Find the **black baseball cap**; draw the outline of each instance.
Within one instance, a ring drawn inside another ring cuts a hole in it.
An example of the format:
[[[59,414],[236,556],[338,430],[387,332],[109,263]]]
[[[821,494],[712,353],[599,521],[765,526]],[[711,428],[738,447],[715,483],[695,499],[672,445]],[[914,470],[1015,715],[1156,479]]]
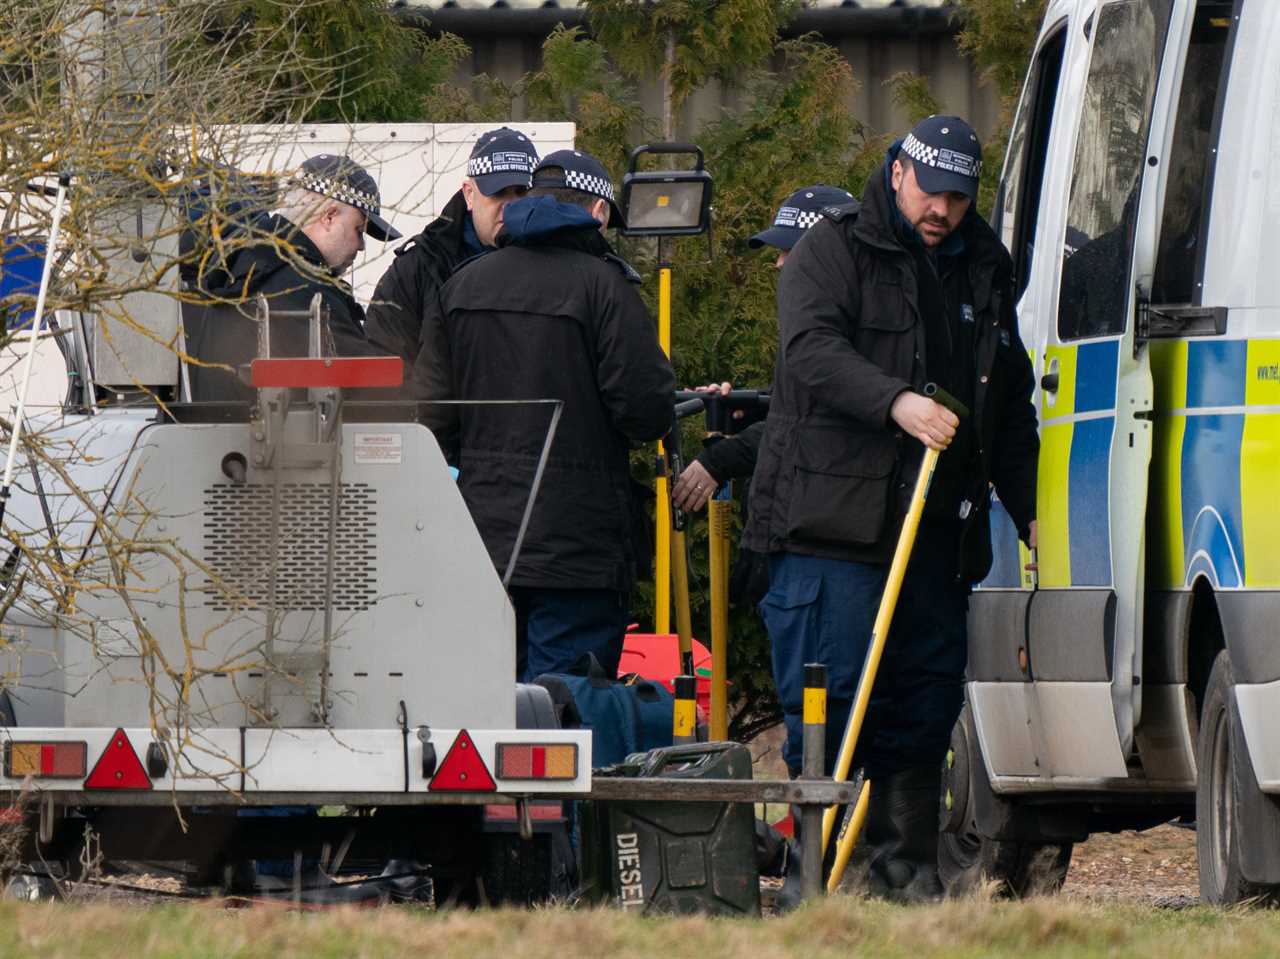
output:
[[[913,160],[917,183],[926,193],[960,192],[976,200],[982,163],[982,150],[978,137],[970,125],[960,117],[935,115],[919,122],[902,142],[901,151]]]
[[[750,237],[748,243],[750,248],[757,249],[766,245],[789,251],[808,228],[814,225],[821,217],[821,210],[828,206],[844,204],[855,199],[848,191],[822,184],[817,184],[800,188],[789,195],[780,206],[770,227]]]
[[[616,202],[614,186],[607,170],[598,160],[589,154],[576,150],[566,149],[554,152],[541,160],[534,172],[534,186],[573,189],[606,200],[610,210],[609,227],[620,228],[625,226],[623,215]],[[554,167],[563,170],[563,174],[550,172]]]
[[[510,186],[529,187],[534,169],[538,161],[538,154],[531,140],[518,131],[506,126],[484,133],[476,141],[467,164],[467,176],[473,179],[476,185],[484,195],[491,196]]]
[[[380,195],[376,181],[367,171],[348,156],[342,155],[319,154],[304,161],[298,172],[292,179],[293,184],[314,193],[331,198],[361,210],[367,216],[366,233],[383,242],[399,239],[403,235],[380,216]]]

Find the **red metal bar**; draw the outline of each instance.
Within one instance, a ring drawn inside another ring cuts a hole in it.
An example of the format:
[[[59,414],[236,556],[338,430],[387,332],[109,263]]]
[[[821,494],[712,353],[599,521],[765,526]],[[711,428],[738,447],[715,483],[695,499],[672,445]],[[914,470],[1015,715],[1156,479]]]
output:
[[[371,357],[339,357],[259,358],[251,362],[251,382],[255,388],[319,388],[396,387],[403,383],[404,372],[401,358],[394,356],[375,356]]]

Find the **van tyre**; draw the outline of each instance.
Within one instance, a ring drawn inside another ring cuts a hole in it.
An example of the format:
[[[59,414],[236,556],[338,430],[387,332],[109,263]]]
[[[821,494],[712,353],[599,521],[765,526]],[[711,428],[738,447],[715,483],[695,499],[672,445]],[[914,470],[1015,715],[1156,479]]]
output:
[[[1261,792],[1248,755],[1233,693],[1234,679],[1228,653],[1224,650],[1218,654],[1209,678],[1201,712],[1197,749],[1198,778],[1196,799],[1197,845],[1201,898],[1212,904],[1234,904],[1248,900],[1273,906],[1280,901],[1280,885],[1247,881],[1242,857],[1242,843],[1263,843],[1263,855],[1270,860],[1280,856],[1280,848],[1266,841],[1280,815],[1274,799]],[[1274,873],[1275,862],[1267,862]]]
[[[978,825],[974,795],[976,789],[989,789],[975,730],[966,704],[953,730],[951,745],[944,763],[940,807],[941,828],[938,847],[939,875],[949,896],[979,889],[988,882],[997,882],[999,895],[1016,898],[1059,891],[1064,882],[1071,862],[1073,843],[997,840],[981,835]],[[996,795],[987,795],[987,802],[1006,803]]]

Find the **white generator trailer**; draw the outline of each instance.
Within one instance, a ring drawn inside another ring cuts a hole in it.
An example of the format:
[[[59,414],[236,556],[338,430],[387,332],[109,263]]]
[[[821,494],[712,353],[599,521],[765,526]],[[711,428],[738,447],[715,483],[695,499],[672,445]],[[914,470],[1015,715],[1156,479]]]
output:
[[[410,404],[344,401],[341,383],[372,382],[337,359],[277,360],[276,387],[259,390],[257,404],[185,405],[175,342],[181,301],[170,290],[128,294],[129,329],[95,314],[61,314],[68,376],[80,391],[66,407],[30,407],[5,521],[0,716],[3,759],[0,786],[15,798],[10,816],[32,823],[27,859],[64,867],[87,858],[181,862],[205,880],[219,881],[251,860],[335,861],[320,851],[341,849],[347,865],[429,861],[438,887],[499,870],[518,848],[527,888],[531,848],[549,865],[549,850],[510,842],[538,816],[560,818],[560,804],[530,806],[539,793],[584,794],[591,784],[589,732],[558,730],[544,690],[514,684],[514,615],[502,585],[436,443]],[[348,152],[379,176],[393,221],[411,236],[456,190],[474,128],[421,126],[253,131],[263,145],[248,166],[282,172],[314,152]],[[173,212],[157,208],[144,222],[155,231],[143,259],[171,256],[176,231],[161,226]],[[571,124],[534,124],[529,129],[543,151],[572,144]],[[389,259],[390,250],[356,268],[356,287],[368,290]],[[491,832],[480,831],[483,792],[508,799],[490,805]],[[253,807],[290,808],[291,815],[251,815]]]

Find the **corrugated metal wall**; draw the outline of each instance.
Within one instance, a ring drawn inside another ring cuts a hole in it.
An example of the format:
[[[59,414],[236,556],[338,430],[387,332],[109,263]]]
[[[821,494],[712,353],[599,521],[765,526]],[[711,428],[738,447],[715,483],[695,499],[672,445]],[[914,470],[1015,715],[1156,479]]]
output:
[[[906,70],[926,76],[946,111],[966,117],[982,135],[989,135],[998,122],[999,104],[993,88],[980,82],[969,60],[961,55],[955,45],[956,24],[945,0],[863,0],[856,6],[837,0],[816,0],[789,25],[784,33],[793,36],[813,30],[838,48],[851,64],[858,86],[847,104],[852,114],[876,132],[903,132],[907,118],[894,106],[887,79]],[[539,65],[541,43],[557,21],[573,25],[585,22],[575,3],[557,5],[540,0],[463,0],[438,6],[421,0],[409,0],[398,7],[415,18],[425,17],[428,30],[444,29],[459,35],[471,45],[472,57],[458,69],[459,82],[483,72],[510,83]],[[691,136],[702,120],[716,116],[723,108],[741,106],[742,90],[714,83],[696,93],[685,108],[680,136]],[[651,116],[661,114],[661,86],[656,75],[645,79],[640,86],[640,99]],[[516,102],[514,119],[526,119],[523,103]]]

